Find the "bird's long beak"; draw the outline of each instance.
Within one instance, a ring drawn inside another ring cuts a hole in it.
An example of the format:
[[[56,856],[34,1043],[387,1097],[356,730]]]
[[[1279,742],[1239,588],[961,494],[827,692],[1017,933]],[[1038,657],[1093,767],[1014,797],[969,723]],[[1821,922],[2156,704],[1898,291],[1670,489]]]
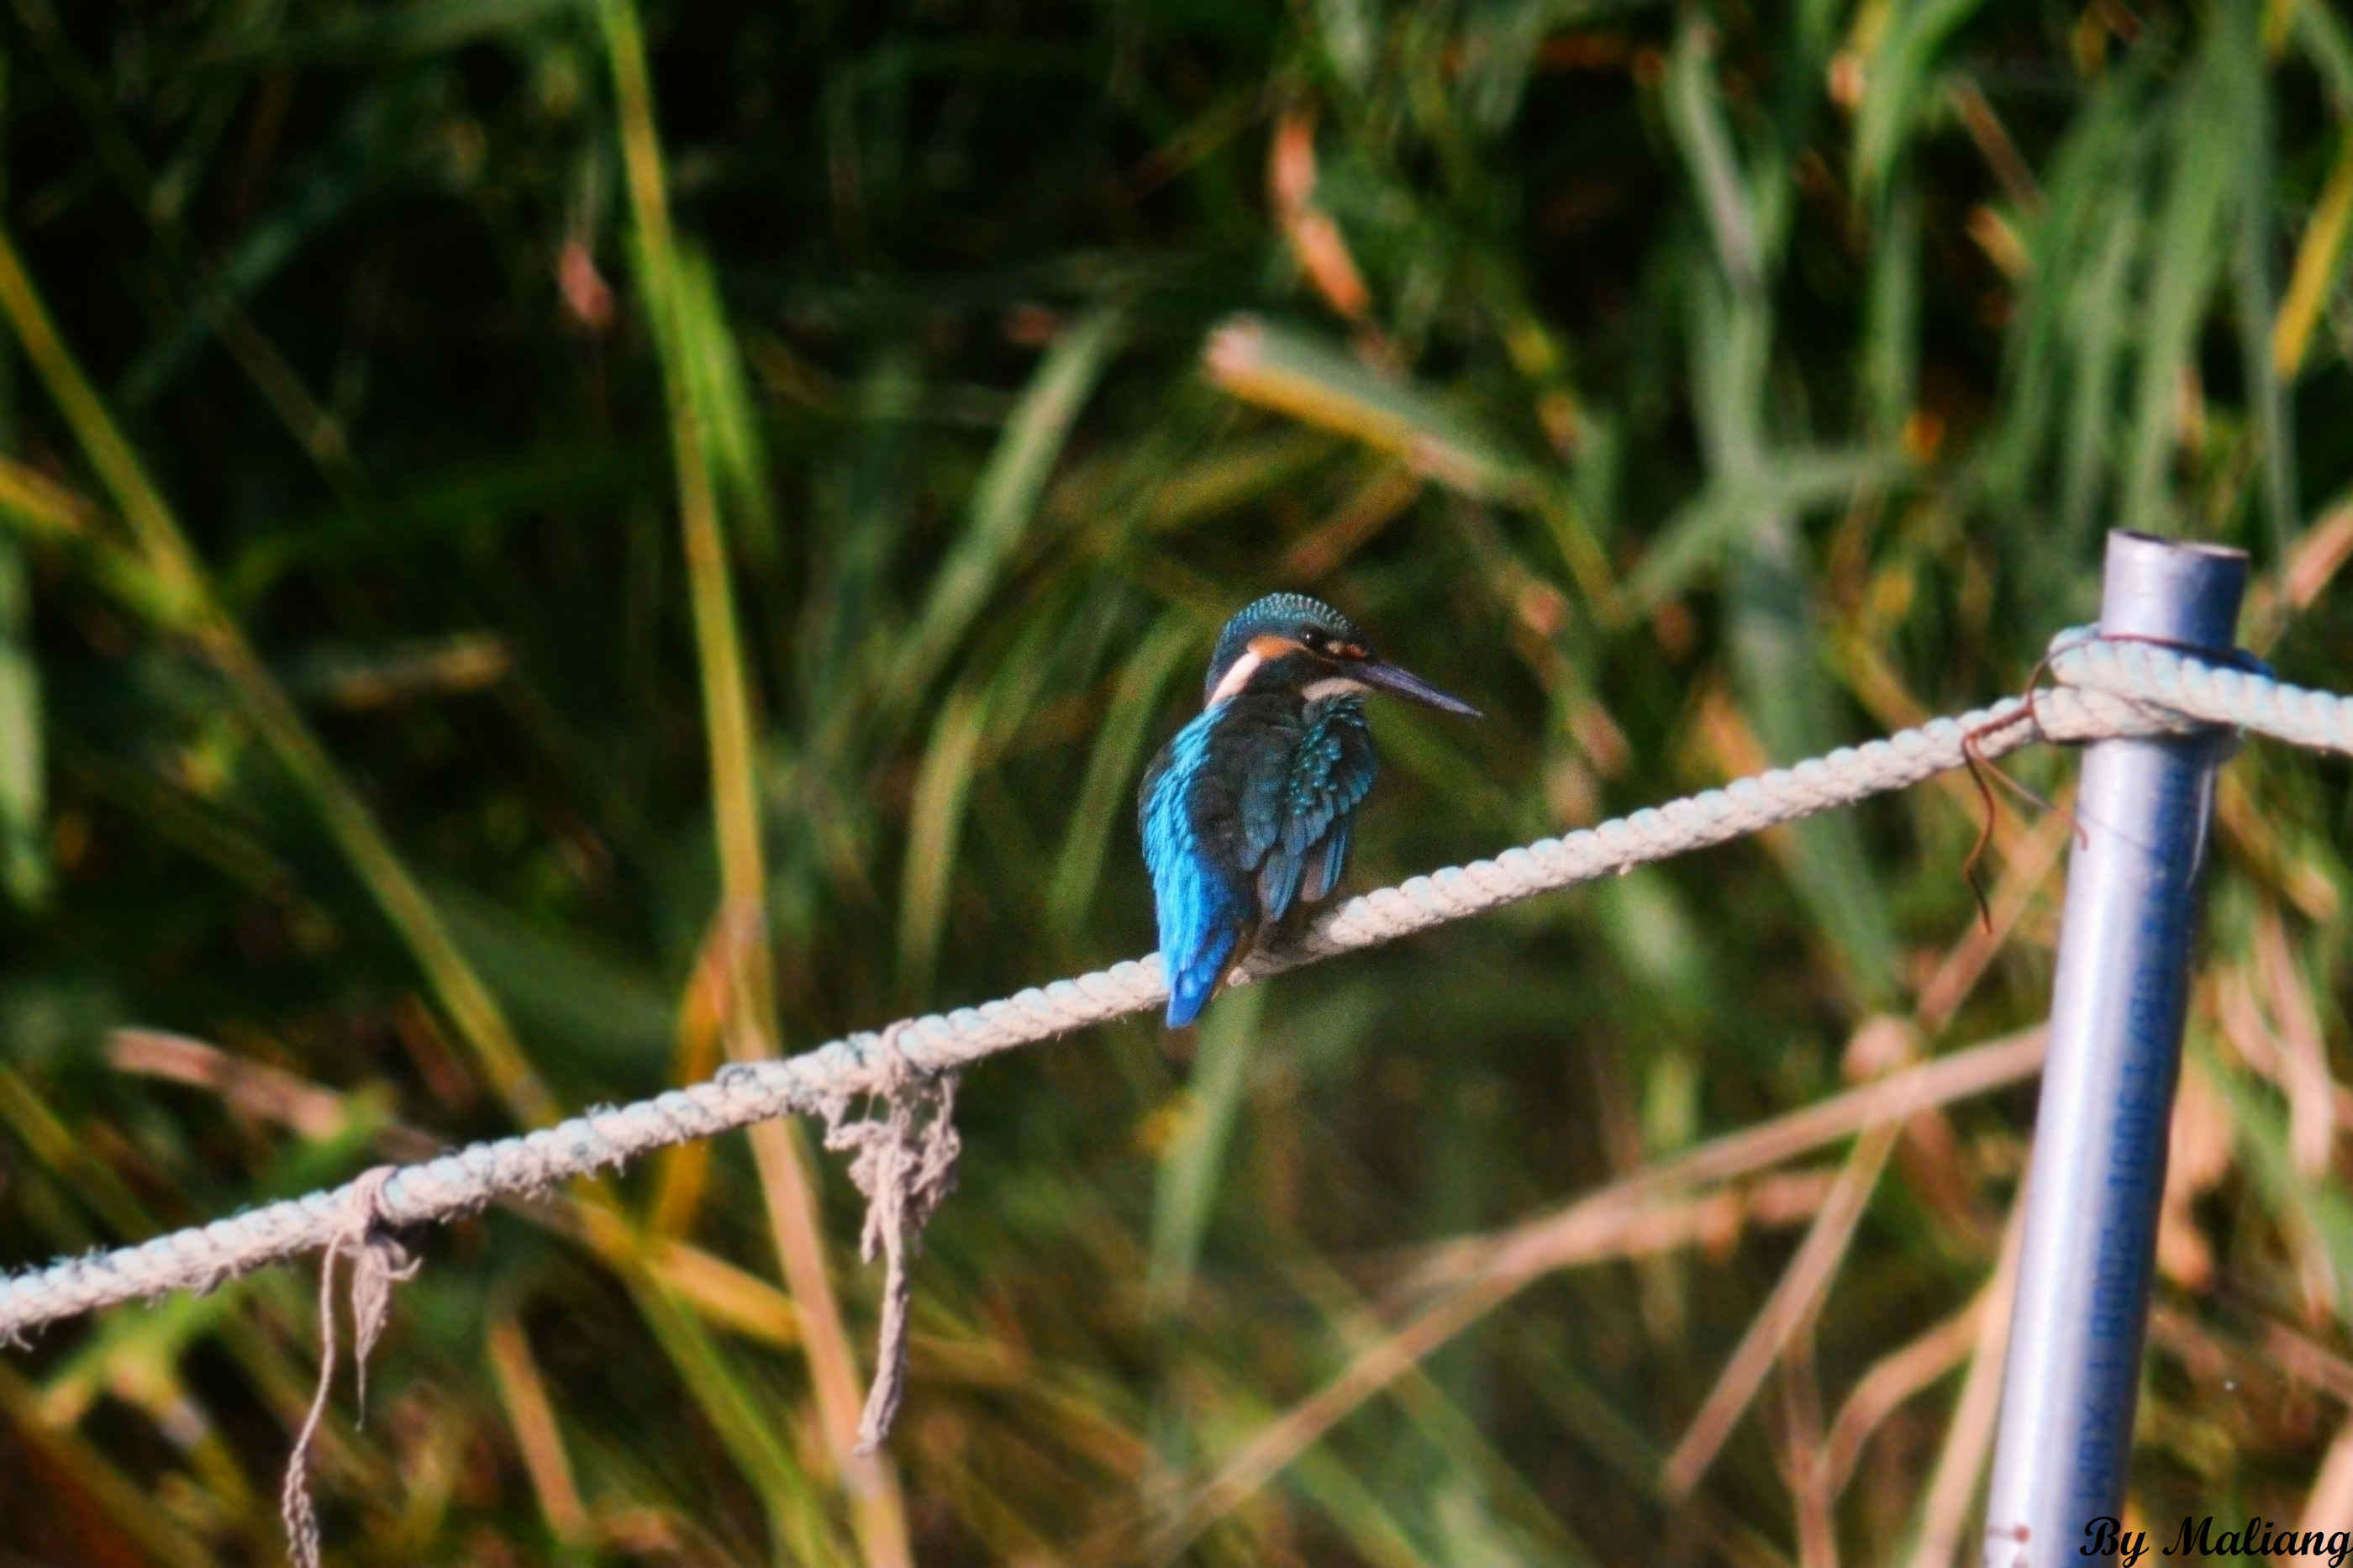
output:
[[[1471,717],[1484,717],[1478,709],[1444,692],[1404,668],[1375,659],[1367,659],[1348,668],[1348,675],[1366,684],[1442,710]]]

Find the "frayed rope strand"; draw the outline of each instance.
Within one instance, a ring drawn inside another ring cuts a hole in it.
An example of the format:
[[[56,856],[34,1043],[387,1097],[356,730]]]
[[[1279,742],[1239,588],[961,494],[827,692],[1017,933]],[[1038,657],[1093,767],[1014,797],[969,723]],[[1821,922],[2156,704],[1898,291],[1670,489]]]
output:
[[[319,1302],[320,1370],[313,1400],[291,1447],[281,1490],[281,1516],[290,1555],[299,1568],[320,1568],[320,1535],[310,1486],[309,1457],[329,1398],[337,1361],[334,1288],[336,1258],[348,1252],[353,1259],[351,1289],[357,1420],[364,1421],[367,1362],[388,1319],[393,1285],[414,1277],[419,1266],[383,1227],[379,1207],[383,1190],[398,1168],[385,1164],[369,1170],[342,1191],[349,1194],[342,1230],[325,1246],[321,1261]]]
[[[2066,742],[2189,731],[2200,722],[2127,695],[2063,687],[2038,693],[2031,713],[2021,699],[1926,725],[1461,867],[1443,869],[1343,902],[1281,951],[1257,952],[1235,978],[1238,983],[1361,948],[1882,794],[1963,764],[1967,754],[1997,758],[2039,739]],[[873,1082],[881,1036],[862,1031],[784,1060],[737,1065],[707,1080],[625,1107],[598,1109],[531,1133],[476,1145],[395,1171],[375,1196],[381,1223],[401,1228],[476,1212],[502,1194],[544,1190],[659,1149],[787,1114],[815,1114]],[[21,1339],[27,1330],[116,1303],[209,1286],[280,1258],[329,1246],[343,1236],[358,1183],[270,1205],[134,1246],[51,1263],[0,1280],[0,1342]],[[891,1029],[907,1068],[933,1078],[1009,1049],[1166,1003],[1157,954],[968,1008],[902,1021]]]
[[[827,1104],[825,1147],[852,1153],[849,1175],[869,1203],[860,1247],[866,1262],[881,1255],[885,1266],[874,1379],[859,1425],[855,1452],[863,1455],[881,1447],[903,1401],[912,1289],[909,1258],[919,1248],[922,1228],[953,1189],[961,1141],[953,1122],[957,1078],[955,1072],[927,1075],[912,1068],[898,1046],[907,1026],[900,1023],[886,1030],[876,1051],[879,1058],[871,1090],[881,1103],[879,1116],[845,1122],[849,1096]]]

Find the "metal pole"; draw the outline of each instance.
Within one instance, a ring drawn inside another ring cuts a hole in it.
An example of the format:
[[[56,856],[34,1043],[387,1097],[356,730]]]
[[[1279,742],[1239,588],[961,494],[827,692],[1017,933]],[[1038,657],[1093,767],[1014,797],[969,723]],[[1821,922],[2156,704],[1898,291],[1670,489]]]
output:
[[[2045,1568],[2105,1561],[2116,1551],[2189,976],[2197,889],[2222,737],[2105,741],[2087,749],[2076,811],[2081,832],[2071,858],[2002,1403],[1983,1546],[1984,1568]],[[2100,630],[2230,654],[2247,561],[2237,550],[2170,542],[2120,531],[2108,535]]]

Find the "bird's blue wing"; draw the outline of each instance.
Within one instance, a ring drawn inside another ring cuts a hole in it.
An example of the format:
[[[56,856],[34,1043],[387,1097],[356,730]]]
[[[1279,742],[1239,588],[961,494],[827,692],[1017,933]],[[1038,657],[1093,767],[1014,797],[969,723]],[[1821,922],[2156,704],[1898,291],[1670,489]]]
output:
[[[1246,921],[1245,894],[1205,851],[1188,795],[1200,781],[1211,735],[1207,713],[1182,729],[1159,753],[1147,772],[1140,795],[1139,827],[1155,896],[1164,974],[1170,993],[1166,1022],[1172,1028],[1190,1024],[1206,1004],[1234,957]]]
[[[1318,849],[1306,856],[1307,863],[1300,890],[1300,899],[1310,903],[1322,900],[1334,889],[1344,873],[1351,844],[1355,813],[1351,811],[1337,815]]]
[[[1262,923],[1282,919],[1303,896],[1311,901],[1326,896],[1341,878],[1348,854],[1354,812],[1371,786],[1376,763],[1361,706],[1348,700],[1319,704],[1300,714],[1244,710],[1242,697],[1202,714],[1177,732],[1148,768],[1140,795],[1139,826],[1155,893],[1170,1027],[1192,1022]]]
[[[1371,787],[1377,763],[1363,710],[1353,701],[1340,701],[1315,709],[1289,756],[1287,768],[1271,783],[1269,810],[1246,819],[1253,830],[1251,847],[1258,868],[1258,903],[1264,919],[1281,920],[1301,897],[1312,902],[1327,896],[1345,870],[1356,810]]]

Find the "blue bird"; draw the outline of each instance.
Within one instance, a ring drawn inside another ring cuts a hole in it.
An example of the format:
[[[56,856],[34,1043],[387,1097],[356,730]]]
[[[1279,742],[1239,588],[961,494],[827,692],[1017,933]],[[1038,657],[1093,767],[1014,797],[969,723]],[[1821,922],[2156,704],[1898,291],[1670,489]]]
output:
[[[1174,735],[1147,768],[1139,795],[1139,827],[1156,905],[1162,962],[1170,995],[1166,1021],[1172,1029],[1190,1024],[1264,931],[1301,901],[1319,901],[1338,883],[1346,864],[1355,811],[1370,789],[1377,764],[1361,699],[1371,689],[1387,690],[1447,711],[1477,717],[1479,710],[1374,656],[1356,626],[1331,606],[1303,595],[1278,592],[1248,605],[1227,624],[1217,644],[1206,679],[1204,710]]]

